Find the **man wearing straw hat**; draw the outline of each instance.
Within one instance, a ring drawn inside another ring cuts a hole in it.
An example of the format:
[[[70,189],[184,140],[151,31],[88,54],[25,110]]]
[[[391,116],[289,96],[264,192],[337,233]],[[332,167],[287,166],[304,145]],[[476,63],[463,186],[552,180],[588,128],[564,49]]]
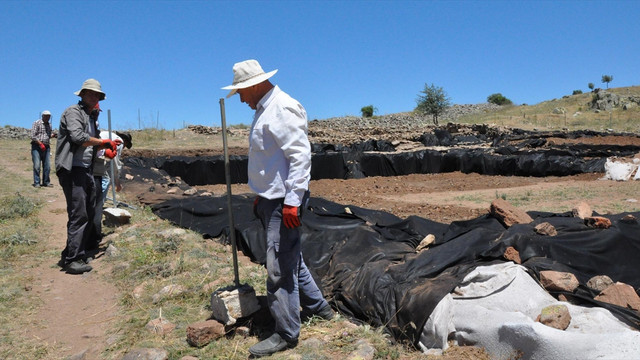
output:
[[[266,356],[297,345],[300,329],[300,307],[304,313],[314,314],[326,320],[333,318],[334,313],[314,281],[302,258],[299,227],[301,212],[308,201],[311,160],[310,144],[307,137],[307,115],[302,105],[268,80],[278,71],[265,72],[256,60],[247,60],[233,65],[234,83],[221,89],[230,90],[227,98],[238,92],[241,101],[256,111],[249,135],[248,184],[257,195],[253,210],[265,228],[267,247],[266,266],[268,275],[267,282],[267,298],[270,311],[275,321],[275,332],[268,338],[252,346],[248,352],[257,357]]]
[[[55,160],[56,172],[67,203],[68,220],[67,225],[67,242],[59,263],[68,274],[79,274],[90,271],[92,267],[87,263],[86,247],[91,241],[90,237],[93,233],[91,225],[96,197],[96,191],[93,176],[93,163],[97,150],[107,148],[116,151],[116,144],[111,140],[98,138],[98,126],[95,119],[90,116],[97,103],[106,98],[99,82],[94,79],[88,79],[83,84],[81,89],[74,93],[82,98],[78,103],[67,108],[61,115]]]

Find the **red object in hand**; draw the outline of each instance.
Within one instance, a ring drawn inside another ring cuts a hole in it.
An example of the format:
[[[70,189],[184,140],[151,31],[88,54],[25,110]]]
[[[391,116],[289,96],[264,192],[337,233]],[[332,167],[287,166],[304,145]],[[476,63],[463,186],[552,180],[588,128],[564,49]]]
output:
[[[257,207],[259,200],[259,196],[256,196],[253,203],[253,213],[256,218],[259,218],[257,211]]]
[[[111,150],[115,151],[117,150],[117,146],[115,142],[109,139],[102,139],[102,142],[100,146],[101,148],[108,149],[110,148]]]
[[[39,146],[42,151],[45,151],[46,149],[46,147],[44,143],[40,143]]]
[[[298,207],[291,206],[285,204],[283,207],[283,220],[285,224],[286,227],[292,229],[297,227],[300,226],[300,219],[298,215]]]
[[[114,140],[113,140],[116,145],[117,146],[121,145],[123,143],[121,139],[116,139]]]
[[[117,154],[117,152],[112,150],[113,149],[105,149],[105,151],[104,153],[106,158],[113,159]]]

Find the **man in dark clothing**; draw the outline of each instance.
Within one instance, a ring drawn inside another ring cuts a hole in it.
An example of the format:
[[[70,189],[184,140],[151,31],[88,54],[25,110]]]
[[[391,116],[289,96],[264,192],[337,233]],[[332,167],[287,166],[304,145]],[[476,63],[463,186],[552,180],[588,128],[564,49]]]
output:
[[[96,190],[92,172],[94,157],[97,150],[107,148],[116,151],[116,144],[108,139],[102,140],[98,138],[98,127],[94,119],[90,116],[92,111],[98,102],[106,98],[99,82],[94,79],[88,79],[83,84],[81,89],[74,93],[82,98],[78,103],[67,108],[61,116],[55,159],[56,173],[64,193],[67,205],[68,220],[67,225],[67,241],[66,246],[62,253],[60,264],[67,273],[80,274],[93,269],[86,261],[86,246],[91,242],[90,236],[94,233],[90,224],[93,217],[96,195]]]

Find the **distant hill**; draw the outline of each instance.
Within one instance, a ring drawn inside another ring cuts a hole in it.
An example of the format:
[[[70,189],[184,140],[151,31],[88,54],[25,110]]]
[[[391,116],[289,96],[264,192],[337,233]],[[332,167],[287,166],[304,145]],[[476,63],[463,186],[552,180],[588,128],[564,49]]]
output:
[[[491,111],[466,115],[457,118],[456,122],[476,124],[481,123],[527,128],[566,128],[570,130],[581,129],[588,129],[600,131],[610,129],[617,131],[640,133],[640,86],[603,89],[596,89],[592,92],[574,95],[568,95],[558,99],[553,99],[532,105],[515,105],[503,106]]]

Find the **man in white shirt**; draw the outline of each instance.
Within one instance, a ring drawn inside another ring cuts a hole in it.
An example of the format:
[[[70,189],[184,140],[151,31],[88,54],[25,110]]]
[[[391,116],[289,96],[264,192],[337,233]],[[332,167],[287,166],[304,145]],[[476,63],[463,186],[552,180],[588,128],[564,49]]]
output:
[[[275,321],[275,334],[248,349],[254,357],[266,356],[297,345],[300,329],[300,307],[304,313],[314,314],[326,320],[333,318],[334,312],[324,298],[307,268],[302,257],[299,228],[301,212],[305,207],[309,197],[308,186],[310,178],[311,158],[310,145],[307,136],[307,115],[302,105],[268,80],[277,70],[265,73],[256,60],[247,60],[233,65],[234,80],[232,85],[222,88],[230,91],[227,97],[240,93],[240,100],[256,111],[249,135],[248,184],[257,195],[253,210],[265,228],[267,247],[267,298],[271,314]]]

